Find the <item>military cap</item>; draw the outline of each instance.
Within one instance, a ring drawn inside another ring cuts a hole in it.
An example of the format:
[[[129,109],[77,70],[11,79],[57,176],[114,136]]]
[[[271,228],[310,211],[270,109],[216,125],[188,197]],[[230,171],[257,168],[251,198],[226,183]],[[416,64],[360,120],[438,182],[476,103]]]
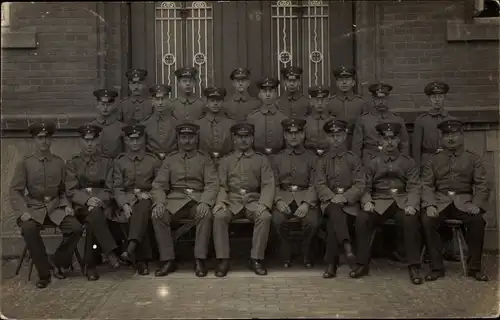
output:
[[[464,124],[463,122],[457,119],[449,119],[441,122],[437,126],[440,131],[444,133],[449,133],[462,131]]]
[[[115,98],[118,96],[118,92],[114,90],[108,89],[100,89],[93,91],[93,95],[97,98],[97,101],[108,102],[114,102]]]
[[[395,122],[383,122],[385,123],[380,123],[376,125],[376,129],[380,135],[385,136],[397,136],[399,133],[401,129],[401,123]]]
[[[281,121],[281,124],[284,130],[285,131],[292,132],[296,132],[303,131],[306,124],[306,120],[301,119],[297,118],[288,118],[290,119],[285,119]]]
[[[171,85],[157,84],[155,85],[150,87],[149,90],[152,96],[155,97],[159,98],[168,97],[168,96],[171,92]]]
[[[147,70],[143,69],[130,69],[132,70],[128,70],[125,75],[126,75],[127,79],[131,81],[141,81],[145,79],[148,73]]]
[[[212,87],[208,87],[204,89],[203,93],[205,97],[216,100],[223,100],[226,95],[226,91],[224,88]]]
[[[354,78],[356,74],[356,72],[355,68],[342,66],[340,66],[335,69],[334,69],[333,73],[336,79],[337,78]]]
[[[186,122],[187,123],[182,123],[176,126],[176,132],[179,134],[191,134],[196,135],[198,132],[200,128],[197,124]]]
[[[294,66],[289,66],[281,69],[281,73],[283,76],[283,77],[287,79],[292,80],[300,79],[300,77],[303,71],[302,68]]]
[[[99,137],[100,134],[102,130],[103,129],[99,126],[88,124],[79,126],[77,130],[82,138],[88,140],[93,140]]]
[[[174,72],[176,77],[179,78],[185,77],[192,78],[196,78],[198,74],[198,70],[196,68],[192,67],[184,67],[178,69]]]
[[[313,86],[315,87],[310,87],[308,90],[309,95],[314,98],[316,97],[325,98],[323,97],[328,97],[330,92],[328,88],[320,86]]]
[[[124,132],[125,136],[129,137],[130,138],[138,138],[144,135],[145,131],[145,126],[143,125],[130,125],[123,127],[122,131]]]
[[[449,87],[446,83],[439,81],[434,81],[429,83],[425,86],[424,91],[426,95],[439,94],[444,94],[448,93],[449,89]]]
[[[255,130],[253,124],[245,123],[239,123],[232,126],[231,126],[230,130],[232,134],[241,136],[252,135],[253,135]]]
[[[323,127],[323,131],[326,133],[330,133],[347,132],[347,129],[348,125],[347,121],[340,119],[331,119],[325,123]]]
[[[33,136],[45,137],[46,136],[51,136],[55,133],[56,129],[55,123],[51,122],[46,123],[44,122],[40,122],[38,123],[34,123],[30,125],[29,125],[28,129],[29,133]]]
[[[238,79],[248,79],[251,73],[249,69],[245,68],[237,68],[231,72],[230,77],[231,80]]]
[[[385,83],[377,83],[370,85],[369,88],[368,88],[374,97],[384,97],[389,95],[393,88],[394,87],[390,85]]]
[[[259,89],[268,88],[277,88],[280,82],[276,78],[272,77],[265,77],[257,82],[257,85]]]

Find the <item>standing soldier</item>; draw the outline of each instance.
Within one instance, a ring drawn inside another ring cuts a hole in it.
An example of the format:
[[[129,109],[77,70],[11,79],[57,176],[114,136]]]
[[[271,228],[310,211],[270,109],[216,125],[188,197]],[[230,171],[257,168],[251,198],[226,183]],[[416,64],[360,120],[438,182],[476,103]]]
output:
[[[221,108],[226,92],[225,88],[209,87],[204,90],[204,94],[207,99],[206,114],[200,119],[195,122],[200,127],[199,144],[199,149],[208,154],[212,157],[215,164],[217,164],[220,158],[228,154],[232,151],[232,141],[230,129],[236,122],[228,117]]]
[[[431,109],[417,118],[414,125],[414,130],[412,136],[412,155],[418,166],[424,165],[427,159],[434,153],[442,151],[440,133],[436,126],[444,120],[450,118],[448,112],[444,110],[444,104],[447,92],[449,91],[449,87],[445,82],[435,81],[425,85],[424,91],[428,98],[431,105]]]
[[[364,107],[366,103],[361,96],[354,93],[354,89],[356,84],[356,70],[353,68],[348,68],[344,66],[340,66],[334,70],[334,75],[336,82],[337,92],[330,99],[328,104],[330,113],[335,116],[344,119],[348,122],[348,126],[347,131],[348,135],[347,140],[347,146],[350,150],[352,141],[352,135],[356,121],[368,108]]]
[[[249,95],[248,90],[250,83],[250,71],[246,68],[237,68],[231,72],[230,77],[232,84],[235,89],[234,94],[229,99],[224,102],[223,107],[229,117],[239,122],[245,121],[249,113],[259,108],[260,104],[259,100]]]
[[[280,70],[284,78],[285,91],[283,95],[280,97],[277,105],[280,111],[281,111],[288,117],[305,119],[309,109],[309,99],[301,93],[300,78],[303,71],[300,67],[289,66]]]
[[[152,221],[159,249],[161,266],[156,272],[155,276],[164,276],[176,270],[174,246],[170,226],[171,220],[189,217],[196,220],[196,235],[194,253],[196,262],[195,267],[195,275],[200,278],[207,275],[206,261],[212,226],[212,209],[218,193],[219,183],[218,176],[212,161],[208,156],[197,149],[199,127],[195,124],[185,123],[177,126],[179,150],[167,156],[153,183],[153,202]]]
[[[312,108],[310,114],[306,117],[307,124],[305,130],[305,147],[315,152],[318,156],[322,156],[328,149],[330,143],[328,137],[323,128],[326,122],[327,122],[334,117],[329,113],[327,108],[328,104],[329,89],[322,87],[312,87],[308,89]]]
[[[60,268],[68,268],[72,262],[72,257],[76,249],[82,233],[82,226],[74,216],[74,212],[65,195],[65,184],[66,167],[63,159],[52,153],[50,149],[55,128],[54,123],[36,123],[29,126],[28,131],[34,138],[36,145],[36,152],[32,155],[25,157],[17,166],[14,172],[10,186],[10,200],[12,208],[19,216],[17,222],[33,262],[38,272],[39,279],[35,285],[39,288],[46,288],[51,281],[51,269],[53,269],[53,275],[57,278],[62,279],[66,277]],[[46,249],[40,233],[42,225],[51,223],[58,226],[64,236],[52,259],[47,258]]]
[[[366,185],[365,192],[361,200],[363,210],[358,213],[356,220],[357,266],[350,273],[351,278],[361,278],[369,273],[370,247],[370,240],[376,226],[383,224],[389,218],[394,218],[398,226],[403,229],[405,247],[408,259],[408,267],[410,279],[413,284],[422,284],[420,273],[420,257],[421,243],[419,210],[420,198],[420,190],[419,169],[410,157],[401,153],[398,149],[400,133],[404,125],[399,122],[385,122],[377,125],[376,129],[380,134],[382,152],[370,160],[366,168]]]
[[[145,88],[146,88],[145,80],[148,73],[147,70],[141,69],[133,69],[126,72],[126,76],[128,80],[128,87],[130,92],[129,96],[123,99],[120,103],[120,120],[128,125],[140,123],[149,117],[153,112],[153,107],[149,99]]]
[[[261,105],[259,109],[249,114],[247,118],[248,123],[253,124],[255,129],[255,139],[254,146],[256,151],[264,153],[268,155],[278,153],[283,147],[283,131],[280,122],[288,117],[278,109],[276,104],[277,92],[277,88],[279,84],[278,79],[266,77],[258,82],[257,85],[259,88],[259,97],[261,101]]]
[[[365,113],[356,121],[352,143],[352,151],[357,155],[362,158],[365,164],[369,162],[373,156],[378,154],[381,150],[379,134],[375,126],[383,122],[397,122],[401,124],[401,130],[398,141],[400,141],[399,150],[404,155],[408,155],[409,146],[407,141],[409,140],[407,130],[403,118],[390,111],[387,106],[386,99],[393,87],[390,85],[382,83],[379,83],[370,85],[369,90],[373,94],[374,107],[371,111]]]
[[[195,96],[194,91],[195,81],[198,74],[198,70],[192,67],[190,68],[180,68],[175,71],[175,74],[178,79],[178,97],[172,101],[171,107],[173,116],[177,121],[182,122],[187,121],[191,122],[200,118],[204,111],[204,103],[202,100]]]
[[[276,189],[274,201],[275,206],[272,215],[272,219],[281,243],[281,252],[285,268],[291,267],[292,259],[291,245],[286,232],[290,218],[297,217],[301,220],[304,233],[304,238],[302,242],[303,263],[306,268],[311,268],[313,265],[311,253],[312,245],[318,230],[321,218],[320,209],[316,206],[317,200],[313,182],[316,155],[303,147],[305,136],[304,132],[305,120],[291,118],[282,121],[286,148],[278,154],[272,157],[272,161],[276,182]]]
[[[352,268],[355,264],[355,257],[349,232],[350,222],[347,215],[356,216],[359,211],[359,201],[364,192],[365,184],[365,175],[360,157],[348,150],[346,142],[348,122],[340,119],[333,119],[324,124],[324,130],[331,138],[331,148],[316,164],[316,175],[315,179],[316,191],[321,204],[321,209],[328,218],[327,233],[327,244],[325,258],[327,265],[323,278],[332,278],[336,276],[339,260],[340,250],[343,249],[347,260]]]
[[[121,256],[124,260],[135,261],[135,254],[138,250],[137,258],[140,262],[136,265],[139,275],[148,275],[149,271],[146,260],[151,258],[151,248],[149,238],[148,229],[150,214],[152,206],[152,201],[150,192],[152,183],[161,164],[161,160],[155,155],[151,153],[145,152],[145,128],[141,125],[131,125],[124,127],[125,140],[128,150],[126,153],[122,153],[114,162],[113,179],[114,196],[118,205],[126,219],[129,220],[128,242],[128,246],[125,252]]]
[[[86,274],[89,281],[95,281],[99,279],[93,255],[93,244],[97,241],[111,266],[117,269],[120,265],[119,260],[115,252],[117,245],[107,226],[107,217],[112,215],[109,211],[113,209],[110,205],[112,198],[112,178],[113,160],[99,152],[99,137],[102,129],[94,125],[85,125],[78,128],[80,134],[81,152],[73,157],[67,163],[66,179],[65,184],[68,197],[72,204],[80,221],[86,224],[87,230],[84,259],[86,268]]]
[[[267,157],[254,151],[252,147],[253,143],[254,126],[247,123],[240,123],[231,127],[235,146],[235,151],[222,159],[219,168],[220,187],[214,210],[213,234],[216,256],[220,260],[215,273],[216,277],[224,277],[228,272],[230,255],[228,226],[231,220],[240,217],[246,217],[254,222],[254,227],[251,254],[251,268],[258,275],[266,275],[267,271],[263,263],[271,222],[271,211],[273,203],[275,190],[275,181],[271,165]]]
[[[168,106],[165,101],[171,91],[171,87],[167,85],[155,85],[150,88],[153,98],[154,113],[150,117],[141,123],[141,124],[145,126],[146,142],[146,151],[157,155],[162,161],[166,155],[172,152],[177,148],[175,136],[175,121],[172,116]]]
[[[118,111],[116,108],[115,99],[118,95],[117,91],[106,89],[100,89],[93,92],[94,95],[97,99],[97,103],[96,108],[98,112],[96,119],[89,123],[92,125],[96,125],[101,127],[102,129],[100,136],[101,153],[113,159],[123,152],[123,130],[124,124],[118,120]]]
[[[466,238],[469,251],[468,267],[468,276],[480,281],[487,281],[488,277],[481,271],[481,263],[486,223],[483,217],[489,195],[485,168],[482,159],[474,153],[464,149],[463,123],[455,119],[449,119],[440,123],[438,127],[443,134],[443,143],[444,151],[433,155],[429,159],[423,166],[422,179],[422,207],[426,211],[422,218],[429,254],[431,271],[426,277],[426,281],[433,281],[445,275],[440,237],[438,230],[444,218],[451,218],[461,220],[467,229]]]

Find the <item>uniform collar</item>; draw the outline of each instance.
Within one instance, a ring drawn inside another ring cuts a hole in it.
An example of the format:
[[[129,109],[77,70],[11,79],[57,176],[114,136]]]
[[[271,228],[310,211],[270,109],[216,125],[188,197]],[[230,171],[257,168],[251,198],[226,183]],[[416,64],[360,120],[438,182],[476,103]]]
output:
[[[263,105],[265,104],[261,105],[260,110],[263,114],[267,114],[269,113],[274,114],[278,111],[277,110],[276,104],[268,105]]]
[[[187,158],[189,159],[195,156],[197,152],[197,150],[195,149],[192,150],[188,152],[184,151],[179,151],[182,158]]]
[[[249,92],[245,92],[241,94],[237,92],[235,94],[234,92],[232,99],[236,102],[244,102],[248,101],[250,97],[248,93]]]
[[[144,158],[144,154],[146,153],[142,152],[130,152],[126,155],[128,155],[129,159],[133,161],[137,159],[140,160],[142,160]]]
[[[338,91],[335,96],[340,100],[342,101],[349,100],[347,101],[352,101],[355,97],[354,93],[351,91],[345,93],[341,91]]]
[[[464,148],[465,147],[461,146],[460,147],[454,150],[448,149],[444,149],[444,153],[445,153],[449,156],[461,156],[464,152]]]
[[[243,153],[243,152],[239,150],[235,151],[235,153],[238,158],[241,158],[244,154],[246,157],[250,157],[255,154],[255,151],[252,149],[250,149],[248,150]]]
[[[178,98],[179,101],[184,104],[193,104],[197,99],[197,97],[193,95],[187,96],[183,96],[179,95]]]
[[[337,148],[333,148],[329,151],[329,155],[333,158],[334,157],[341,156],[347,152],[347,147],[345,143],[343,144]]]
[[[82,151],[81,154],[81,156],[86,163],[93,162],[95,162],[97,157],[97,153],[91,154],[93,155],[88,155],[87,153]]]
[[[114,115],[110,115],[107,117],[103,117],[102,115],[98,115],[96,118],[96,120],[99,124],[104,125],[108,125],[112,124],[117,121],[117,116],[113,114]]]
[[[44,152],[38,151],[36,151],[35,155],[38,160],[43,161],[45,159],[50,160],[52,158],[52,154],[49,149],[49,151]]]
[[[400,152],[397,150],[394,151],[390,153],[384,153],[382,156],[384,162],[394,161],[400,156]]]
[[[133,103],[143,103],[147,98],[145,94],[143,93],[140,94],[142,95],[136,96],[131,95],[130,98]]]
[[[428,111],[428,113],[429,115],[434,116],[438,116],[440,115],[444,117],[448,116],[448,112],[446,110],[442,109],[437,109],[433,108]]]
[[[299,146],[301,147],[295,148],[287,147],[284,151],[290,155],[294,154],[299,155],[304,153],[305,152],[305,148],[303,146]]]
[[[207,120],[210,122],[220,122],[223,116],[222,115],[220,112],[216,114],[208,112],[207,111],[206,116]]]
[[[319,113],[313,108],[311,111],[311,115],[314,119],[318,120],[320,119],[324,120],[331,116],[330,115],[326,110],[321,113]]]
[[[378,117],[383,117],[387,116],[391,113],[388,109],[381,111],[380,111],[375,107],[373,107],[370,111],[372,114]]]
[[[285,96],[288,100],[293,100],[295,101],[299,99],[302,95],[303,94],[299,91],[293,92],[293,93],[286,91]]]

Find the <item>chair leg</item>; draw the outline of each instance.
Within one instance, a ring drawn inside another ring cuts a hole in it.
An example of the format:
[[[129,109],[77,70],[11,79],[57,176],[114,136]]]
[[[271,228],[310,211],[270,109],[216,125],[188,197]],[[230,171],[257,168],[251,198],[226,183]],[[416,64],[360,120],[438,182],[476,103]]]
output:
[[[28,276],[28,281],[30,281],[33,269],[33,267],[34,263],[32,259],[30,257],[29,261]]]
[[[453,228],[453,236],[456,237],[458,243],[459,249],[460,259],[462,270],[464,276],[467,276],[467,263],[464,250],[464,239],[463,234],[461,230],[457,228]]]
[[[25,245],[23,250],[19,261],[16,267],[15,274],[15,275],[19,275],[20,270],[22,266],[22,262],[23,263],[27,256],[27,246]]]

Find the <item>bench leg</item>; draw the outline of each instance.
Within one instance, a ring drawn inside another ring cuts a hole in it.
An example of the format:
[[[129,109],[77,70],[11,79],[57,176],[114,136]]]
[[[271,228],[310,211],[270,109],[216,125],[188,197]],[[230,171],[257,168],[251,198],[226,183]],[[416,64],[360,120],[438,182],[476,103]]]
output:
[[[25,245],[23,250],[19,261],[16,267],[15,274],[15,275],[19,275],[20,270],[22,266],[22,264],[26,258],[27,256],[28,251],[27,250],[27,246]]]
[[[460,258],[461,265],[462,267],[462,271],[464,276],[467,276],[467,264],[465,255],[464,250],[464,239],[463,234],[461,230],[457,228],[453,228],[453,236],[456,237],[458,243]]]

